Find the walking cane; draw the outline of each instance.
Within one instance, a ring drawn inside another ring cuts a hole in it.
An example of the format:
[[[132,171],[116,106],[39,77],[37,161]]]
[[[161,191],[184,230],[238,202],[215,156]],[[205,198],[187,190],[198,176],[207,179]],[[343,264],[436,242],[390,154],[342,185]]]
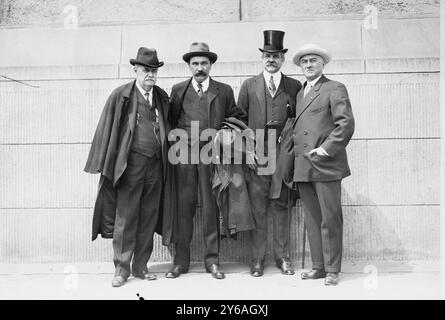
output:
[[[303,216],[303,240],[302,257],[302,269],[304,269],[305,263],[305,254],[306,248],[305,250],[306,244],[306,228],[304,220],[304,213]]]
[[[304,220],[304,212],[303,215],[303,235],[302,252],[302,269],[304,269],[305,265],[305,260],[306,242],[306,226]],[[295,199],[295,207],[296,205],[297,199]],[[290,196],[289,199],[288,197],[289,201],[290,201]],[[289,191],[290,193],[290,189],[288,189]]]
[[[287,206],[288,212],[288,229],[289,231],[288,236],[289,234],[288,240],[290,243],[290,236],[292,216],[292,210],[293,208],[291,200],[291,189],[289,188],[287,188],[288,196],[288,202]]]

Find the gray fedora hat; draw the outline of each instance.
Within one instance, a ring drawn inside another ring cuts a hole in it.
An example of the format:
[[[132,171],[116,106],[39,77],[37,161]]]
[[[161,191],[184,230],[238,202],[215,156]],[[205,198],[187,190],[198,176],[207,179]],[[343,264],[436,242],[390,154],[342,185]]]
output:
[[[217,54],[210,51],[209,48],[208,44],[203,42],[195,42],[191,44],[189,52],[183,55],[183,60],[188,63],[192,57],[199,56],[203,56],[208,57],[211,63],[213,64],[217,59]]]

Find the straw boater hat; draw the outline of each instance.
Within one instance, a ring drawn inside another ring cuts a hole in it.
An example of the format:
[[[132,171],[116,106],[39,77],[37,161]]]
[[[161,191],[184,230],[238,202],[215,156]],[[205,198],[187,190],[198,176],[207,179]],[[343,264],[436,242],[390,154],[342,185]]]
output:
[[[142,47],[138,50],[136,59],[131,59],[129,60],[130,64],[134,65],[136,64],[152,68],[158,68],[164,65],[164,62],[158,60],[157,53],[155,49]]]
[[[293,59],[294,64],[300,66],[300,59],[304,56],[310,54],[318,55],[318,56],[322,57],[326,64],[331,60],[331,54],[325,49],[316,44],[304,44],[298,51],[295,55]]]
[[[189,52],[183,55],[183,60],[188,63],[192,57],[199,56],[203,56],[208,57],[210,61],[212,64],[216,62],[217,58],[217,54],[210,51],[209,48],[208,44],[203,42],[195,42],[191,44]]]

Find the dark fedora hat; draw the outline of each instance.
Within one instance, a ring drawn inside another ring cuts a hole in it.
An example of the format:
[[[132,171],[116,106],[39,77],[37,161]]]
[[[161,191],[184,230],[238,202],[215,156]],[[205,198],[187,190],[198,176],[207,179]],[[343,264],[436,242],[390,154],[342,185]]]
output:
[[[137,53],[137,55],[136,59],[130,59],[129,61],[131,65],[135,65],[136,64],[152,68],[158,68],[164,65],[164,62],[158,60],[157,53],[155,49],[151,48],[140,47]]]
[[[208,57],[211,63],[213,64],[217,59],[217,54],[212,52],[210,52],[208,44],[203,42],[195,42],[191,44],[189,52],[183,55],[183,60],[188,63],[192,57],[199,56],[203,56]]]
[[[285,53],[289,50],[283,48],[283,40],[285,32],[277,30],[266,30],[262,33],[264,33],[264,44],[263,49],[259,48],[260,52],[267,52],[272,53],[281,52]]]

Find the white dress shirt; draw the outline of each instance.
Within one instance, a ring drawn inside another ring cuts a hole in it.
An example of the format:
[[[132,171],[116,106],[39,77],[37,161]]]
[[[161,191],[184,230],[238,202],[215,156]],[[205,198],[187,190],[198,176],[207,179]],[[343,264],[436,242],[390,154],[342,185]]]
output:
[[[307,81],[305,86],[304,95],[305,97],[306,95],[310,90],[318,81],[321,77],[323,75],[321,75],[315,79],[311,81]]]
[[[208,77],[201,83],[203,92],[206,92],[208,90],[209,84],[209,77]],[[198,92],[199,88],[198,87],[198,82],[193,78],[192,80],[192,84],[196,92]]]
[[[153,86],[148,92],[148,102],[149,102],[152,107],[153,105]],[[146,98],[147,97],[146,95],[147,91],[146,91],[141,87],[137,81],[136,82],[136,86],[137,88],[144,98]],[[158,121],[159,113],[157,108],[155,108],[156,120],[157,123]]]
[[[141,87],[137,81],[136,82],[136,86],[144,98],[146,98],[146,95],[147,91],[146,91]],[[148,92],[148,100],[150,104],[150,105],[154,105],[152,104],[153,98],[153,86]]]
[[[273,77],[273,81],[275,85],[276,89],[276,91],[272,94],[271,92],[272,98],[278,90],[279,86],[281,81],[282,75],[280,71],[277,72],[272,74],[265,70],[263,70],[263,74],[267,87],[269,87],[270,80],[271,76]]]

